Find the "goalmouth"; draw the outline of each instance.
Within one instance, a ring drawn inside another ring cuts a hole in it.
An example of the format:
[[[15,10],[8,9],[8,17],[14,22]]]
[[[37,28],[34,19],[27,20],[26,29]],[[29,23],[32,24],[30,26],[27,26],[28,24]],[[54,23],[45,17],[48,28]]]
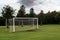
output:
[[[22,27],[22,28],[26,26],[29,28],[35,29],[38,29],[38,18],[34,18],[24,17],[16,17],[12,19],[9,19],[10,28],[10,32],[14,32]],[[29,27],[29,26],[30,26],[31,27]],[[35,26],[36,26],[36,27],[35,28]],[[18,28],[17,29],[17,27],[18,27]]]

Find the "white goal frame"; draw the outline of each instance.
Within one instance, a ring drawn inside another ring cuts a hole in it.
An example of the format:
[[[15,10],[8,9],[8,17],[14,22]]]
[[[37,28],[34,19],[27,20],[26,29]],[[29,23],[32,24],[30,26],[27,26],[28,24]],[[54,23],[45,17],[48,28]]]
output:
[[[25,17],[17,17],[13,18],[13,23],[12,27],[12,32],[15,32],[15,28],[16,30],[15,25],[15,19],[32,19],[33,21],[33,30],[34,28],[34,20],[36,19],[37,21],[36,20],[37,24],[35,25],[37,25],[36,29],[38,29],[38,18],[33,18]],[[11,28],[9,29],[11,30]],[[10,32],[11,32],[11,31],[10,31]]]

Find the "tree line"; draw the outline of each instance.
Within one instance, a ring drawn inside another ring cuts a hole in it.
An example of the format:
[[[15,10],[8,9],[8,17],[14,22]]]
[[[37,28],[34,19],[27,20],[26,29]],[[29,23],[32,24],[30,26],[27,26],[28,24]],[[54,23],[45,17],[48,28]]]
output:
[[[25,7],[26,6],[22,5],[19,10],[17,14],[17,17],[38,17],[39,21],[39,24],[60,24],[60,12],[54,11],[50,12],[49,10],[47,13],[44,13],[44,11],[42,9],[38,15],[35,14],[37,13],[35,13],[33,8],[31,8],[29,14],[25,14]]]
[[[18,17],[36,17],[40,20],[38,20],[39,22],[38,23],[42,25],[43,24],[60,24],[60,12],[54,11],[51,12],[49,11],[46,13],[45,14],[43,10],[42,9],[38,15],[36,15],[35,11],[34,13],[34,8],[30,8],[30,10],[28,14],[26,14],[25,10],[25,6],[23,5],[21,5],[19,10],[18,11],[17,15],[15,16]],[[15,11],[11,6],[7,5],[5,6],[4,6],[1,13],[7,24],[6,23],[7,27],[7,29],[9,24],[8,23],[8,19],[10,19],[14,17]]]

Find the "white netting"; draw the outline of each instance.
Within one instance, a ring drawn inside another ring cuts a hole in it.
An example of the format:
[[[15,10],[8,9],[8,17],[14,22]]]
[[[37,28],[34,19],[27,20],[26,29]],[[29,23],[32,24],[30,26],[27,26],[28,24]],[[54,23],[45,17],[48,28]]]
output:
[[[38,28],[38,18],[12,18],[14,19],[9,19],[10,29],[10,31],[16,32],[15,31],[27,30],[34,29]]]

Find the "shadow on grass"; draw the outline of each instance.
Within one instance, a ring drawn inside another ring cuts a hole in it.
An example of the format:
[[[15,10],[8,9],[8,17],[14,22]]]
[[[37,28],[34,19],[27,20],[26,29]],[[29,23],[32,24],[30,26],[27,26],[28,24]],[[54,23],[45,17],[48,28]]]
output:
[[[27,30],[15,31],[18,32],[37,32],[39,30],[37,29],[30,29],[32,30]]]

